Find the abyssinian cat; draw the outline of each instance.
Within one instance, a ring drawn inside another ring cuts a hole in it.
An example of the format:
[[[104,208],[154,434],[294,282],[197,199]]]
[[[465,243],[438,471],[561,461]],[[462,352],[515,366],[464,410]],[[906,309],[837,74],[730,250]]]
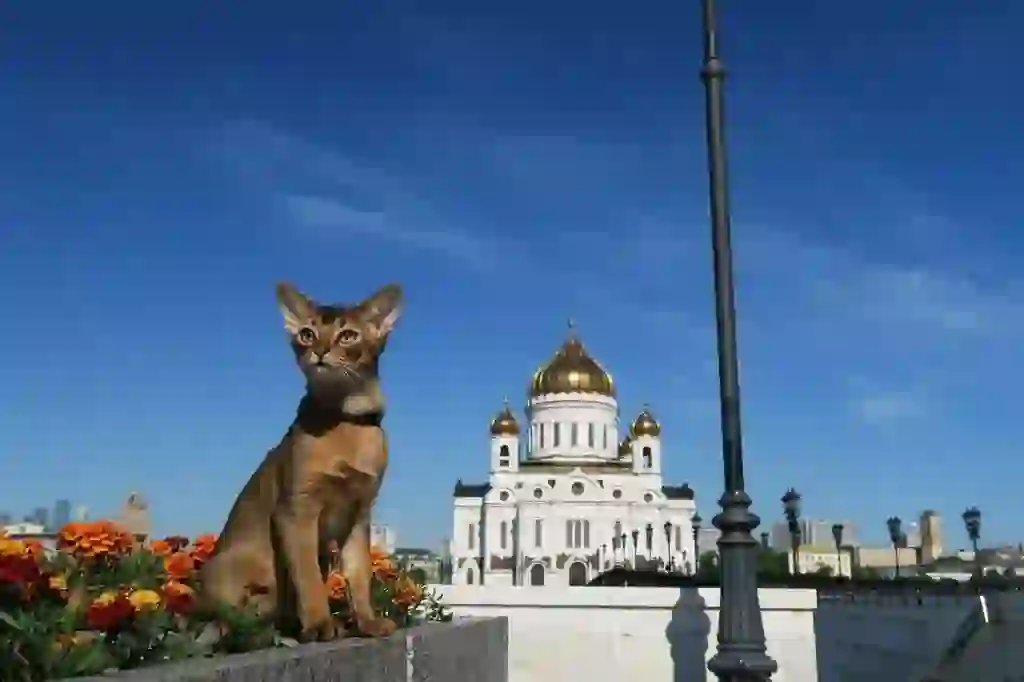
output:
[[[288,433],[268,454],[237,497],[218,542],[216,552],[201,569],[202,601],[209,607],[219,602],[235,605],[254,600],[261,612],[303,641],[332,639],[341,632],[331,616],[320,560],[332,539],[338,544],[357,630],[372,637],[392,633],[394,622],[376,617],[371,604],[370,513],[387,465],[387,444],[381,422],[385,405],[378,377],[378,360],[402,307],[401,287],[389,284],[357,305],[319,305],[287,283],[279,283],[275,292],[298,365],[305,377],[307,389]]]

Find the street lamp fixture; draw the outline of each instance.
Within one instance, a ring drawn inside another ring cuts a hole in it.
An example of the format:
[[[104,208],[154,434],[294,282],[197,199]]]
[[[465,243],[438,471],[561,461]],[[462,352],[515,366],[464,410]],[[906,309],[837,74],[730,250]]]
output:
[[[981,511],[976,507],[970,507],[964,511],[962,517],[970,540],[972,544],[974,555],[975,572],[979,577],[981,574],[981,566],[980,559],[978,555],[978,543],[980,538],[981,522]]]
[[[700,554],[699,537],[699,533],[701,529],[701,525],[703,520],[696,511],[691,519],[692,532],[692,536],[694,544],[694,571],[695,575],[699,573]]]
[[[900,567],[899,546],[903,537],[902,528],[902,522],[900,518],[895,516],[887,519],[887,527],[891,543],[894,549],[895,565],[895,577],[900,577]]]
[[[663,526],[666,540],[666,544],[665,544],[667,555],[667,561],[665,562],[669,572],[674,571],[674,559],[671,540],[672,525],[671,521],[666,521]]]
[[[801,543],[801,529],[799,523],[801,508],[801,495],[793,488],[789,488],[781,498],[791,542],[792,570],[793,574],[799,574],[799,551]]]
[[[842,523],[836,523],[832,525],[832,533],[837,554],[837,577],[843,577],[842,562],[842,545],[844,526]]]
[[[749,511],[752,501],[745,489],[743,458],[738,360],[726,151],[724,131],[724,66],[718,54],[714,0],[702,0],[703,27],[703,60],[701,75],[705,88],[706,139],[708,157],[710,214],[711,222],[722,445],[725,489],[719,502],[722,512],[711,521],[721,532],[718,542],[720,553],[720,605],[716,654],[708,662],[708,669],[723,682],[766,681],[777,669],[777,664],[767,655],[765,637],[757,587],[758,545],[752,534],[761,520]]]
[[[760,534],[761,546],[762,550],[768,551],[769,547],[769,532],[761,532]]]

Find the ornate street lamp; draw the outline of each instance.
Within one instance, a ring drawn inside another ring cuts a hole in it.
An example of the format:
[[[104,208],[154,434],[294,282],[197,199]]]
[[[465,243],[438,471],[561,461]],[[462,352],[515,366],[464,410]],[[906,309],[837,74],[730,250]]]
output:
[[[801,496],[795,489],[791,488],[786,491],[781,500],[783,507],[791,542],[791,551],[793,566],[792,573],[795,574],[799,573],[799,551],[801,543],[801,529],[799,523],[801,508]]]
[[[962,517],[970,540],[972,544],[974,555],[975,572],[980,578],[981,572],[981,565],[980,558],[978,554],[978,543],[980,538],[981,520],[981,511],[976,507],[970,507],[964,511]]]
[[[692,536],[694,544],[694,573],[699,574],[700,551],[699,540],[699,534],[701,527],[702,519],[696,511],[691,519],[692,532]]]
[[[895,564],[895,577],[900,577],[900,569],[899,546],[903,536],[902,529],[902,522],[900,518],[894,516],[886,520],[890,540],[894,550]]]
[[[713,0],[702,0],[703,28],[703,60],[701,75],[705,88],[706,137],[709,172],[709,197],[712,239],[721,424],[725,490],[719,502],[722,510],[711,522],[722,532],[718,542],[720,553],[720,603],[717,652],[708,663],[708,669],[723,682],[766,680],[777,670],[777,664],[767,655],[764,630],[757,589],[758,545],[751,533],[761,520],[749,511],[752,501],[745,489],[743,458],[738,361],[724,120],[724,66],[719,57]]]
[[[837,554],[837,577],[843,577],[842,562],[842,549],[841,551],[843,537],[844,525],[841,523],[836,523],[832,525],[832,534],[834,541]]]
[[[632,554],[633,570],[637,570],[637,561],[639,554],[639,547],[638,543],[639,535],[639,529],[634,529],[631,533],[633,543],[632,548]]]
[[[666,521],[663,527],[666,539],[666,550],[668,557],[667,561],[665,562],[669,572],[674,571],[674,558],[672,550],[671,538],[672,524],[670,521]]]

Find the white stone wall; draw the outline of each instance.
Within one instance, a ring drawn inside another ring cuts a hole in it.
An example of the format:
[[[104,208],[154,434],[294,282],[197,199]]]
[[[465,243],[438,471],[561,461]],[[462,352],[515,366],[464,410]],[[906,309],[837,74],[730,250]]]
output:
[[[549,682],[553,680],[585,679],[594,682],[618,682],[630,679],[688,682],[716,680],[706,669],[706,662],[716,652],[719,598],[718,589],[625,588],[611,587],[551,587],[536,589],[505,587],[436,586],[437,592],[457,616],[508,616],[510,625],[509,682]],[[817,599],[814,590],[762,589],[759,593],[765,625],[768,653],[779,663],[779,670],[772,682],[814,682],[818,681],[814,634],[814,612]]]

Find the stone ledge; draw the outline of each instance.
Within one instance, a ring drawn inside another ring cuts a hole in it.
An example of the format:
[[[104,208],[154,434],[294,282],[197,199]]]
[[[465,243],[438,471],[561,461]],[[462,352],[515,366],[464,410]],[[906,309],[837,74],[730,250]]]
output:
[[[347,639],[336,642],[302,645],[291,648],[278,648],[223,657],[198,659],[92,677],[70,678],[80,682],[508,682],[508,622],[506,617],[494,618],[460,618],[448,623],[431,623],[400,631],[384,639]]]

